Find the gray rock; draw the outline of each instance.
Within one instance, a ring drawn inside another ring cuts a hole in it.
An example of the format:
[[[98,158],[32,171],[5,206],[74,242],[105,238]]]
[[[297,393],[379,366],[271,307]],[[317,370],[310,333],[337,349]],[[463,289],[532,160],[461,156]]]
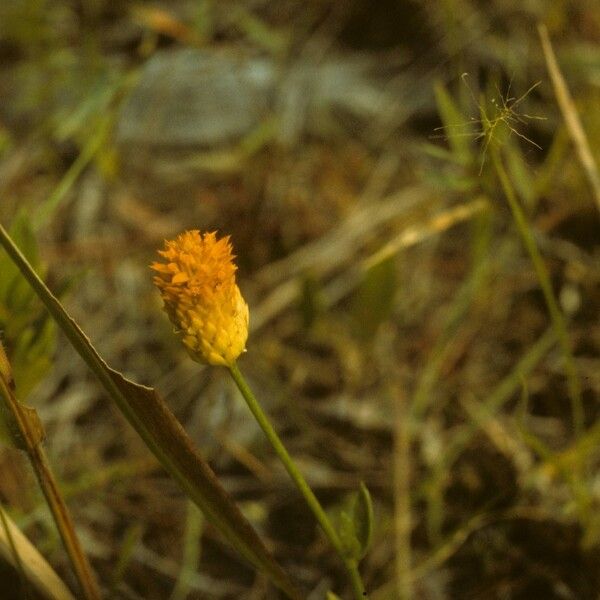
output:
[[[330,56],[318,62],[312,62],[306,57],[281,66],[272,58],[245,56],[238,51],[206,49],[181,49],[160,52],[150,58],[142,70],[139,81],[124,104],[118,121],[117,140],[119,144],[146,148],[152,147],[190,148],[215,150],[240,141],[270,116],[276,116],[278,127],[277,139],[289,144],[293,143],[304,133],[320,134],[331,130],[331,125],[356,127],[386,114],[402,100],[397,77],[393,85],[380,76],[373,75],[383,67],[372,57],[358,55]]]
[[[156,53],[143,67],[139,81],[124,104],[117,126],[117,142],[122,145],[147,146],[163,146],[213,148],[237,141],[265,118],[273,104],[272,95],[276,80],[274,64],[261,58],[240,56],[236,53],[190,49]]]

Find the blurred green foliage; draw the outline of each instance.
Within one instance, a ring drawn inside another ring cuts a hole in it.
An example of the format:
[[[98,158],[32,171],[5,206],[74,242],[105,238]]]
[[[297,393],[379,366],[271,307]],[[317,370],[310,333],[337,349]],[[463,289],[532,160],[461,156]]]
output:
[[[25,398],[47,373],[51,367],[56,340],[56,326],[29,285],[5,252],[0,251],[0,330],[11,361],[17,392],[19,398]],[[26,257],[38,272],[44,274],[44,269],[39,253],[38,245],[29,218],[23,210],[14,218],[9,231]]]
[[[336,515],[337,529],[347,557],[359,561],[367,554],[372,540],[374,523],[374,514],[371,496],[365,484],[361,483],[358,491],[348,496],[338,508]]]

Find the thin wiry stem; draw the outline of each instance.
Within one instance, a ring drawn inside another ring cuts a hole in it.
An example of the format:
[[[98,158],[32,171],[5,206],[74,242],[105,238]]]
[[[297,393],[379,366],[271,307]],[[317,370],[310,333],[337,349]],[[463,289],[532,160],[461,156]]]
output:
[[[236,363],[234,363],[228,367],[232,377],[243,396],[250,410],[271,444],[285,468],[304,498],[330,542],[343,562],[350,579],[356,600],[363,600],[367,598],[363,582],[359,573],[357,561],[345,555],[341,541],[328,516],[302,474],[297,467],[255,396],[245,380]]]
[[[598,210],[600,210],[600,172],[592,153],[591,149],[576,108],[553,51],[547,29],[544,25],[538,25],[538,30],[546,63],[554,89],[557,100],[571,138],[586,176],[592,189]]]
[[[560,309],[553,290],[547,268],[536,244],[531,227],[514,191],[511,181],[506,171],[498,148],[492,145],[490,153],[493,165],[513,215],[514,221],[531,260],[541,288],[555,332],[560,344],[564,359],[568,390],[571,406],[574,430],[576,435],[582,432],[584,422],[584,415],[582,402],[580,381],[571,349],[569,338],[564,318]]]
[[[7,408],[17,427],[25,449],[51,512],[81,588],[82,597],[88,600],[100,600],[101,594],[93,572],[76,534],[74,525],[67,507],[56,482],[42,445],[37,439],[37,435],[33,430],[30,420],[17,401],[5,378],[0,375],[0,393],[3,397]]]
[[[396,575],[398,600],[410,600],[413,596],[412,574],[411,570],[412,564],[411,534],[412,526],[411,499],[411,462],[410,458],[411,436],[411,417],[407,399],[399,389],[395,404],[394,451],[394,489],[395,511],[396,563]]]

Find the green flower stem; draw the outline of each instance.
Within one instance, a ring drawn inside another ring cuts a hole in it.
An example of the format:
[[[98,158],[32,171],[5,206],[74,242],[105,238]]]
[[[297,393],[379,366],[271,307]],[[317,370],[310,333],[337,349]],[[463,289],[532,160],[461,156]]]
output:
[[[364,586],[358,570],[357,561],[346,556],[340,539],[329,518],[314,493],[293,461],[264,411],[246,381],[235,362],[228,367],[231,375],[244,398],[250,410],[276,452],[288,473],[303,496],[330,542],[342,560],[350,578],[356,600],[363,600],[367,598]]]

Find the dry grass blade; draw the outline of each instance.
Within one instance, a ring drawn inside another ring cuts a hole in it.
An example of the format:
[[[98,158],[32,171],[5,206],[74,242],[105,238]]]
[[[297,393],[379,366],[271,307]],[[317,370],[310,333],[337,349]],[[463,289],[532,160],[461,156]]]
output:
[[[357,250],[365,245],[377,229],[392,220],[407,214],[412,209],[425,203],[432,196],[424,187],[412,186],[404,189],[379,202],[372,202],[352,212],[346,219],[326,235],[302,247],[288,256],[264,267],[256,276],[260,289],[264,289],[263,299],[258,306],[254,307],[250,327],[251,331],[257,331],[288,307],[295,301],[299,294],[298,276],[307,271],[323,279],[329,277],[335,270],[349,262],[352,264]]]
[[[574,102],[561,72],[545,25],[539,24],[538,30],[547,67],[554,89],[557,100],[568,130],[587,178],[592,189],[597,207],[600,212],[600,174],[589,145],[588,140],[582,125]]]
[[[67,587],[28,539],[20,530],[7,514],[3,512],[3,520],[7,527],[0,526],[0,555],[15,568],[19,568],[13,550],[17,552],[25,575],[27,579],[43,597],[49,600],[76,600]]]
[[[252,332],[260,329],[295,301],[299,293],[297,278],[304,268],[324,279],[358,250],[376,227],[386,223],[404,213],[408,208],[425,201],[426,196],[419,188],[409,188],[381,202],[381,207],[375,204],[358,211],[344,223],[324,237],[302,248],[290,256],[268,266],[256,277],[263,283],[274,287],[254,310],[250,325]],[[376,252],[360,262],[357,266],[353,264],[323,289],[327,305],[334,304],[356,287],[365,271],[401,250],[417,244],[458,224],[467,220],[488,209],[490,203],[484,198],[478,198],[472,201],[435,214],[424,223],[404,228],[392,239],[382,245]],[[277,284],[285,276],[285,280]]]
[[[266,266],[255,277],[261,284],[273,285],[298,275],[307,269],[314,269],[326,275],[334,270],[339,266],[372,236],[377,228],[421,205],[432,197],[426,189],[420,186],[412,186],[404,189],[378,202],[371,202],[353,211],[345,220],[322,237],[303,246],[290,255]]]
[[[396,567],[397,589],[399,600],[410,600],[414,593],[411,576],[412,558],[411,538],[412,528],[411,493],[411,428],[410,411],[405,393],[398,388],[395,404],[394,451],[394,488],[395,510],[396,558]]]
[[[471,202],[459,205],[448,210],[436,214],[424,224],[405,228],[398,236],[391,240],[362,263],[362,267],[366,270],[382,262],[402,249],[418,243],[423,240],[448,229],[457,224],[469,219],[475,215],[489,208],[489,202],[484,198],[477,198]]]

